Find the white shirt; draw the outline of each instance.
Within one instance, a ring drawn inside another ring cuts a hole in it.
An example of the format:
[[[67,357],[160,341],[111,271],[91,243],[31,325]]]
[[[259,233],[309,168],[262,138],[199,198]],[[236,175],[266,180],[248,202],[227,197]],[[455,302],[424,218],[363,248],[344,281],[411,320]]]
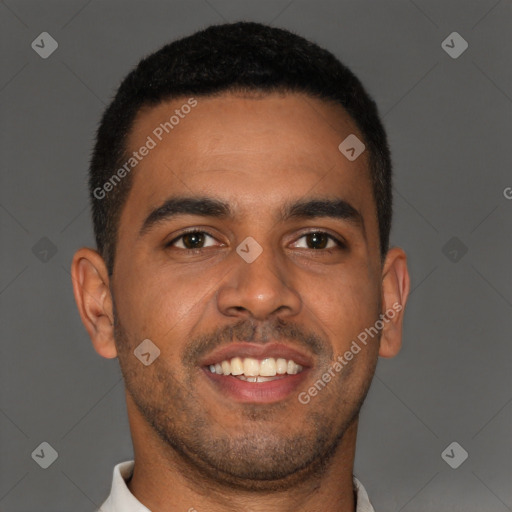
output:
[[[151,512],[148,508],[143,505],[135,498],[126,485],[126,480],[131,476],[134,466],[134,460],[122,462],[118,464],[114,467],[111,491],[110,495],[97,512]],[[353,480],[357,493],[357,503],[356,512],[375,512],[373,507],[370,503],[367,493],[361,483],[354,477]]]

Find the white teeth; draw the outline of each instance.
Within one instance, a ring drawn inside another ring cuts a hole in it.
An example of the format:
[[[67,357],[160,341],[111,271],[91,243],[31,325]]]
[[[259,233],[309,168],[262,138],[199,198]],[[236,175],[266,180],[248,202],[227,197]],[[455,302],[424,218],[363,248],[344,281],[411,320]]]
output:
[[[243,362],[244,372],[245,375],[249,377],[250,376],[258,376],[260,371],[260,364],[258,360],[257,359],[249,358],[245,358]]]
[[[288,362],[287,373],[290,374],[296,374],[302,371],[303,369],[304,368],[300,365],[296,364],[293,360],[289,360]]]
[[[266,382],[278,379],[280,377],[266,377],[262,376],[254,377],[247,377],[243,375],[242,375],[238,377],[241,381],[242,380],[250,382]]]
[[[276,361],[276,373],[281,375],[287,373],[287,366],[288,368],[287,360],[282,358],[278,358]]]
[[[212,373],[226,376],[231,375],[239,377],[240,379],[252,382],[262,382],[273,379],[286,374],[293,375],[302,371],[303,367],[292,360],[287,360],[283,358],[266,358],[260,361],[254,358],[245,358],[235,357],[230,360],[224,360],[213,365],[209,365],[209,369]]]
[[[236,357],[232,359],[231,360],[231,374],[235,376],[244,374],[244,367],[241,358],[237,357]]]
[[[259,375],[262,376],[275,376],[276,374],[276,362],[274,358],[267,358],[263,360],[262,360],[260,364]]]
[[[221,363],[222,369],[224,375],[230,375],[231,373],[231,365],[229,361],[226,360]]]

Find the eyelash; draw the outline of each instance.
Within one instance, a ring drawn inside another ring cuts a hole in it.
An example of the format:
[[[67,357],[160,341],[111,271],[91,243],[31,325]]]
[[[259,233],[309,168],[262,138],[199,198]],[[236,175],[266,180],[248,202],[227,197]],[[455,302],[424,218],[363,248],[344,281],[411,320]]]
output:
[[[304,237],[308,235],[315,234],[325,234],[331,240],[335,242],[337,246],[336,248],[320,249],[305,249],[314,252],[326,252],[330,253],[334,250],[346,249],[347,248],[346,244],[332,235],[327,232],[320,230],[314,230],[302,234],[298,239],[299,240]],[[165,248],[168,248],[188,234],[193,234],[197,233],[201,234],[205,234],[214,239],[216,239],[214,235],[204,230],[190,229],[190,230],[183,232],[177,237],[165,244]],[[197,254],[208,248],[185,249],[179,248],[179,250],[187,254]]]

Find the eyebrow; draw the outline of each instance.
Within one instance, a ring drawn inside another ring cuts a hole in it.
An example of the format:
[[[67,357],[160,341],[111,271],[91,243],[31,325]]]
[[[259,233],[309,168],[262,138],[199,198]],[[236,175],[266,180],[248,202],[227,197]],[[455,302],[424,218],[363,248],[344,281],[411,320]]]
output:
[[[234,212],[229,204],[218,199],[200,196],[202,197],[172,197],[156,208],[151,211],[144,221],[139,232],[139,237],[146,235],[158,224],[181,215],[192,215],[222,219],[235,219]],[[278,220],[283,222],[292,219],[310,219],[324,217],[346,221],[361,229],[364,234],[364,219],[360,212],[345,200],[339,198],[335,199],[316,198],[299,200],[285,204],[280,210]]]

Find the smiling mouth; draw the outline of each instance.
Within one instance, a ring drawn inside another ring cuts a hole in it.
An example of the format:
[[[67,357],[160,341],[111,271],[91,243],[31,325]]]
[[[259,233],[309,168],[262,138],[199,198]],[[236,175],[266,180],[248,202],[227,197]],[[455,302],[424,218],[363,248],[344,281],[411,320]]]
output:
[[[279,358],[269,357],[261,359],[246,357],[235,357],[223,360],[215,364],[211,364],[207,367],[209,372],[221,376],[230,376],[235,377],[240,380],[255,383],[262,383],[282,379],[289,375],[295,375],[302,372],[304,368],[292,359]]]

